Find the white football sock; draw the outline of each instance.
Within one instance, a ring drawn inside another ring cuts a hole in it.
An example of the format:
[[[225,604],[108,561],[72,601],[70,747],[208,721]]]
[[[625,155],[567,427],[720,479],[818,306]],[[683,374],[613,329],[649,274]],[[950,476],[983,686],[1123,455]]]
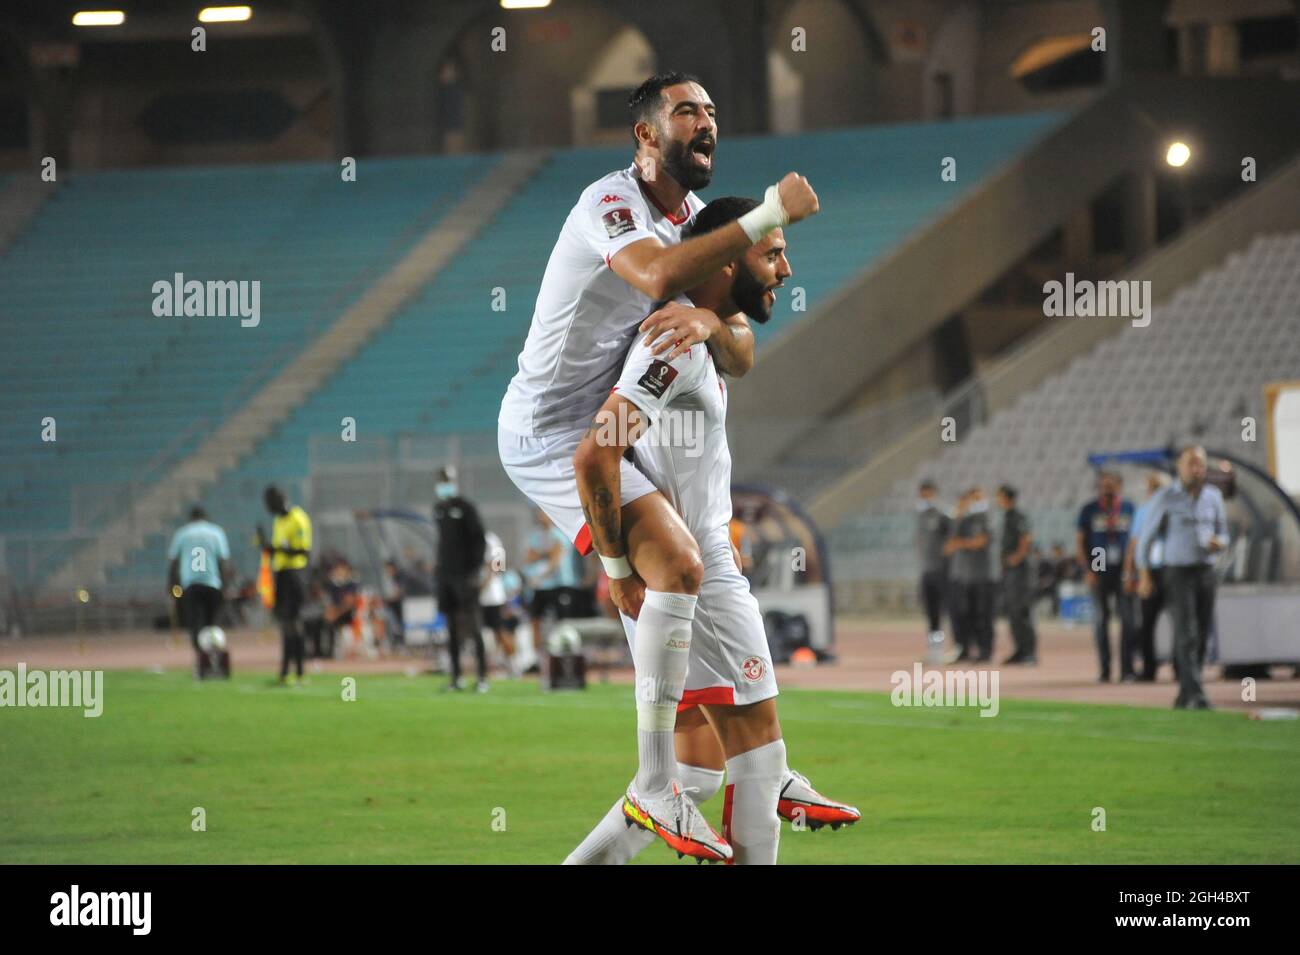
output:
[[[656,839],[654,834],[636,825],[628,826],[622,807],[624,801],[620,798],[585,839],[564,861],[564,865],[618,865],[627,863]],[[721,787],[725,772],[678,763],[677,776],[684,788],[696,787],[700,792],[689,795],[698,805],[708,801]]]
[[[623,809],[623,798],[620,797],[586,838],[565,860],[564,865],[615,865],[624,864],[656,839],[655,834],[636,825],[628,826]]]
[[[689,794],[698,807],[710,799],[721,789],[725,774],[725,770],[714,770],[678,762],[677,767],[677,777],[684,788],[697,788],[698,792]]]
[[[696,596],[647,590],[637,622],[634,655],[638,725],[638,744],[639,766],[634,785],[637,792],[645,796],[659,795],[668,787],[676,767],[674,736],[677,703],[681,700],[686,676]]]
[[[786,771],[786,748],[783,740],[776,740],[727,760],[727,798],[724,810],[724,836],[732,845],[734,865],[775,865],[780,831],[780,821],[777,810],[781,784]]]

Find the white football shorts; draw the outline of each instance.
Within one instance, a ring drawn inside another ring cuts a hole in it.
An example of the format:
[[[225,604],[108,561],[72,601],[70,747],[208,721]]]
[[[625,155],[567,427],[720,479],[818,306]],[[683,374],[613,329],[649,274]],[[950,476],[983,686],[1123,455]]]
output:
[[[727,527],[722,526],[699,542],[704,566],[704,575],[694,617],[685,690],[679,711],[697,704],[747,705],[777,696],[778,691],[759,605],[734,560]],[[621,614],[630,647],[635,651],[635,621]]]
[[[546,514],[584,556],[592,551],[593,545],[580,502],[572,460],[574,452],[586,433],[584,429],[543,436],[526,436],[498,427],[498,446],[501,462],[508,476],[520,491]],[[625,505],[655,491],[653,484],[625,457],[620,464],[621,504]]]

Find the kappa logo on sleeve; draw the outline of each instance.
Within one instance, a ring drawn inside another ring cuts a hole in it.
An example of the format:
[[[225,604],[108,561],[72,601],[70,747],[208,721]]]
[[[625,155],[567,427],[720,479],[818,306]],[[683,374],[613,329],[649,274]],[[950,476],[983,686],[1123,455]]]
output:
[[[601,218],[608,236],[611,240],[636,228],[629,208],[615,208],[604,213]]]
[[[678,371],[665,361],[656,358],[650,365],[637,383],[655,397],[662,398],[670,384],[678,376]]]

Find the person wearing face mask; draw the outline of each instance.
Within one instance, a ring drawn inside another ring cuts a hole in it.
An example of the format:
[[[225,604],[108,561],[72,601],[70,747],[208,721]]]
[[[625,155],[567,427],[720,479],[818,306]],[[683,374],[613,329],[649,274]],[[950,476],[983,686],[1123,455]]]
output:
[[[990,550],[991,538],[987,501],[981,487],[971,487],[959,499],[953,532],[944,549],[951,557],[951,573],[954,601],[954,614],[958,619],[959,651],[955,657],[950,656],[945,662],[987,662],[991,659],[993,639],[993,580]]]
[[[438,608],[445,615],[448,630],[451,677],[448,690],[457,691],[464,688],[461,677],[459,653],[464,638],[472,639],[475,648],[477,671],[477,690],[484,693],[488,689],[485,648],[480,627],[479,595],[486,552],[485,528],[475,506],[459,494],[456,471],[453,466],[444,466],[436,476],[434,516],[438,531],[435,572]]]

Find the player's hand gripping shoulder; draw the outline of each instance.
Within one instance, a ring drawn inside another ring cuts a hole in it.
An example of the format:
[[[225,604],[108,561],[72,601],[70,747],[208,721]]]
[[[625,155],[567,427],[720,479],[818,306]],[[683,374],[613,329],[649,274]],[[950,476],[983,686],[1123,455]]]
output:
[[[731,320],[722,320],[711,310],[670,302],[651,314],[640,326],[640,331],[645,334],[645,344],[652,346],[652,354],[670,363],[696,344],[707,344],[722,371],[734,377],[741,377],[753,367],[754,341],[752,331],[745,317],[739,314]]]

